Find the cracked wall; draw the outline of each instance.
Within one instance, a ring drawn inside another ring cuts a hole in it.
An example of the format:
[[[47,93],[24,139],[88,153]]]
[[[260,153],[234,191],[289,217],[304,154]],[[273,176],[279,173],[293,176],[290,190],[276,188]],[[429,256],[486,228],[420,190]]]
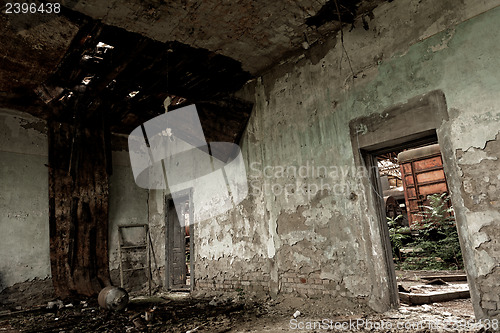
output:
[[[119,258],[118,225],[137,224],[148,224],[148,191],[140,188],[135,184],[130,163],[130,159],[128,151],[112,151],[113,171],[110,177],[109,210],[109,222],[108,239],[110,270],[111,278],[114,285],[120,286],[119,269],[120,260]],[[143,288],[147,280],[147,275],[142,271],[135,272],[126,272],[124,275],[124,286],[129,290]],[[136,267],[143,266],[146,259],[144,251],[136,250],[138,251],[125,251],[123,257],[125,269]],[[141,239],[143,232],[142,228],[135,228],[123,232],[127,241],[133,242],[135,245],[143,241]]]
[[[1,166],[0,183],[0,229],[2,233],[0,244],[0,291],[19,282],[50,278],[48,203],[48,154],[47,131],[45,122],[27,114],[3,109],[0,112],[0,162]]]
[[[481,136],[484,141],[478,141],[477,147],[471,146],[465,150],[457,149],[458,164],[462,177],[462,183],[461,192],[465,208],[468,224],[470,243],[474,250],[474,260],[477,267],[477,274],[476,287],[479,294],[481,311],[488,317],[497,317],[500,313],[500,302],[499,298],[500,290],[498,283],[500,279],[500,203],[499,199],[500,195],[500,133],[492,141],[488,135]],[[498,129],[498,117],[497,120],[497,131]]]
[[[269,269],[268,253],[258,247],[248,246],[248,244],[262,244],[266,239],[267,226],[257,221],[259,214],[256,204],[247,199],[237,206],[237,211],[218,216],[212,219],[205,219],[190,226],[190,233],[194,240],[193,251],[196,261],[194,274],[199,287],[209,287],[216,286],[222,289],[237,289],[243,286],[249,286],[249,280],[258,280],[257,286],[250,287],[255,291],[262,292],[268,292]],[[193,210],[195,216],[206,216],[214,213],[213,206],[222,203],[229,206],[224,196],[226,186],[220,187],[221,175],[215,172],[198,177],[193,174],[188,178],[186,174],[188,169],[182,162],[175,159],[165,160],[165,166],[170,170],[168,174],[175,177],[177,170],[181,170],[184,181],[179,184],[169,183],[170,187],[165,190],[150,190],[148,199],[149,213],[149,221],[155,258],[158,265],[157,277],[160,281],[159,285],[165,286],[166,260],[168,249],[167,239],[166,200],[171,198],[169,194],[192,190]],[[190,163],[197,166],[207,166],[207,154],[201,150],[193,150]],[[232,258],[231,253],[242,254],[246,261],[259,262],[258,268],[251,272],[238,274],[246,269],[246,263],[237,261]],[[235,229],[231,222],[236,214],[245,217]],[[226,164],[214,158],[210,161],[214,164],[214,172]],[[214,272],[211,266],[211,261],[217,261],[222,270]],[[234,242],[232,235],[236,235],[244,242]],[[232,274],[231,268],[235,268],[236,275]]]
[[[435,2],[404,0],[381,5],[375,9],[367,31],[359,28],[344,32],[345,47],[355,75],[354,79],[346,56],[339,44],[325,51],[321,46],[313,47],[300,56],[289,60],[245,87],[239,95],[255,103],[254,109],[241,143],[251,187],[249,197],[232,212],[205,223],[195,236],[199,247],[195,267],[200,288],[213,286],[227,290],[245,283],[248,287],[261,284],[272,293],[291,293],[334,300],[338,308],[364,306],[380,311],[390,308],[387,270],[379,225],[369,203],[371,199],[355,164],[348,123],[353,119],[378,113],[434,90],[441,90],[446,98],[449,116],[437,129],[438,137],[451,154],[444,163],[456,212],[460,219],[458,226],[476,316],[480,318],[498,316],[495,283],[498,279],[498,245],[495,240],[499,218],[498,203],[498,149],[494,141],[499,129],[500,104],[498,76],[500,41],[495,28],[500,17],[497,1],[440,1],[438,10]],[[317,172],[292,173],[291,165],[297,169],[308,165]],[[264,281],[248,279],[256,271]]]

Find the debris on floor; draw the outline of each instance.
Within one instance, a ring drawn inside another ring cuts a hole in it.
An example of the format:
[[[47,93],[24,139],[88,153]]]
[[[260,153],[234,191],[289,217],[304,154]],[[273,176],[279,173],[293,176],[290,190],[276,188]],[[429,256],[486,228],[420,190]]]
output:
[[[342,312],[331,312],[327,306],[311,307],[309,303],[303,301],[299,311],[296,304],[288,303],[286,299],[280,301],[272,300],[252,301],[219,297],[215,298],[217,305],[210,305],[214,297],[194,298],[188,295],[167,294],[160,296],[131,298],[129,305],[122,311],[103,310],[94,299],[64,301],[62,307],[55,306],[50,309],[45,306],[37,307],[35,311],[21,313],[12,311],[0,318],[0,332],[66,332],[128,332],[167,332],[212,333],[233,332],[262,333],[306,331],[311,332],[470,332],[486,332],[484,323],[475,321],[470,299],[462,299],[419,306],[401,304],[400,308],[380,314],[363,311],[356,313],[346,310]]]
[[[262,315],[263,311],[258,304],[246,304],[239,302],[227,301],[219,301],[216,306],[209,305],[211,299],[177,298],[173,300],[156,297],[150,299],[146,298],[132,299],[125,310],[121,311],[106,310],[99,306],[96,299],[88,299],[84,301],[78,301],[64,302],[63,306],[59,307],[60,301],[51,302],[51,307],[38,307],[36,312],[22,312],[8,311],[0,319],[0,332],[94,332],[199,332],[225,332],[232,328],[236,323],[252,320]]]
[[[5,307],[0,309],[0,332],[18,333],[23,332],[109,332],[113,333],[158,332],[206,333],[236,332],[241,333],[308,332],[481,332],[488,332],[488,323],[476,321],[470,299],[462,299],[418,305],[401,303],[399,308],[383,313],[373,313],[368,308],[350,309],[333,312],[334,304],[325,303],[325,300],[278,296],[274,299],[257,299],[249,296],[201,294],[196,297],[188,293],[160,293],[154,296],[131,296],[127,307],[120,311],[109,310],[100,307],[96,298],[59,300],[49,300],[42,305],[23,308],[15,307]],[[409,293],[432,293],[447,288],[448,291],[459,291],[467,285],[455,278],[436,278],[435,272],[398,272],[398,284]],[[436,279],[442,280],[446,284],[425,284]],[[434,279],[426,279],[421,275],[434,276]]]
[[[470,294],[468,285],[466,281],[463,281],[463,274],[452,274],[436,276],[434,275],[429,275],[425,272],[415,272],[413,276],[408,276],[409,272],[406,272],[406,277],[401,277],[398,282],[398,289],[400,301],[404,303],[412,305],[427,304],[438,302],[450,301],[454,299],[469,298]]]

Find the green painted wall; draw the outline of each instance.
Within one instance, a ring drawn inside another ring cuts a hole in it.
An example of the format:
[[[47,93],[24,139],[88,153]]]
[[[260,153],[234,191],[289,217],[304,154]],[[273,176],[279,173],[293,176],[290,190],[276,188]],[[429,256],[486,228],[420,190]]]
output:
[[[487,142],[495,139],[500,129],[500,57],[500,36],[498,28],[500,9],[494,1],[479,3],[472,1],[441,1],[437,9],[435,2],[405,0],[379,6],[375,11],[368,32],[358,27],[345,34],[345,47],[356,76],[353,80],[350,67],[339,43],[319,60],[314,57],[315,47],[279,66],[247,86],[240,95],[255,102],[254,110],[241,144],[247,163],[247,171],[255,192],[232,213],[213,221],[213,241],[237,243],[239,251],[228,250],[224,256],[211,261],[198,257],[201,267],[201,279],[227,279],[261,269],[270,273],[268,284],[275,293],[299,292],[307,296],[309,292],[290,282],[290,274],[303,278],[307,281],[328,280],[324,295],[335,302],[336,307],[366,305],[376,310],[388,309],[388,279],[378,224],[372,212],[360,174],[355,169],[349,122],[356,118],[382,112],[386,109],[433,90],[443,90],[447,101],[449,117],[437,130],[455,156],[446,163],[447,170],[456,173],[452,188],[454,205],[462,216],[459,228],[462,237],[475,310],[478,317],[496,317],[500,311],[495,300],[483,298],[488,294],[498,292],[491,288],[491,276],[500,274],[493,263],[498,261],[498,244],[481,251],[475,248],[491,241],[496,234],[499,215],[498,200],[498,169],[480,163],[484,158],[497,162],[500,153],[491,147],[487,152],[483,150]],[[487,192],[479,188],[466,192],[467,183],[476,181],[477,176],[467,172],[462,166],[465,161],[472,161],[490,180],[494,188]],[[279,173],[267,178],[265,171],[312,165],[324,171],[296,176],[290,173]],[[483,206],[478,212],[468,203],[467,196],[497,203]],[[345,184],[342,190],[309,191],[326,184]],[[220,272],[229,265],[235,267],[234,272],[223,276]],[[283,189],[288,185],[289,193],[263,189],[273,187]]]

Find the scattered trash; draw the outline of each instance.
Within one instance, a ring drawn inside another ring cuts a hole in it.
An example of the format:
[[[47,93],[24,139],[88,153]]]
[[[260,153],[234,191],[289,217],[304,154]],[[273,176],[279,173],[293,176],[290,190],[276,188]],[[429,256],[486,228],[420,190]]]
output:
[[[146,329],[146,327],[143,323],[141,317],[138,317],[136,318],[132,321],[136,328],[140,330],[142,330]]]
[[[155,309],[156,311],[156,306],[153,307],[153,308],[146,311],[145,312],[144,316],[142,317],[148,322],[152,321],[154,314]]]
[[[64,307],[64,303],[60,300],[56,300],[58,301],[49,301],[47,304],[47,309],[51,310],[54,309],[60,309]]]
[[[67,304],[64,306],[67,308],[72,308],[75,306],[71,303]]]
[[[133,320],[141,316],[141,314],[139,313],[135,313],[135,314],[129,317],[129,320],[133,322]]]
[[[72,300],[73,307],[64,307],[56,311],[46,310],[46,303],[36,311],[8,314],[8,320],[0,320],[0,333],[5,327],[8,331],[43,332],[79,332],[83,333],[106,332],[123,332],[127,333],[152,332],[183,332],[187,333],[236,331],[240,332],[255,331],[266,326],[267,332],[282,331],[282,327],[292,319],[301,320],[306,317],[320,318],[328,309],[321,303],[314,307],[295,302],[291,304],[285,303],[278,306],[273,302],[264,303],[258,302],[233,304],[222,297],[216,297],[217,308],[208,304],[213,300],[213,296],[209,298],[184,298],[162,303],[138,302],[131,302],[126,311],[112,312],[101,310],[96,299],[89,299],[84,303]],[[397,322],[417,323],[423,320],[432,320],[443,324],[455,322],[461,319],[473,321],[474,315],[470,300],[462,299],[436,305],[418,306],[406,306],[402,304],[399,309],[380,314],[352,313],[352,309],[346,309],[332,317],[335,322],[382,321],[391,323],[395,326]],[[455,330],[449,325],[445,327],[450,332]]]
[[[186,333],[192,333],[196,332],[199,328],[200,326],[197,327],[191,330],[186,331]]]
[[[423,304],[421,307],[421,311],[424,312],[429,312],[433,309],[432,306],[431,306],[427,304]]]

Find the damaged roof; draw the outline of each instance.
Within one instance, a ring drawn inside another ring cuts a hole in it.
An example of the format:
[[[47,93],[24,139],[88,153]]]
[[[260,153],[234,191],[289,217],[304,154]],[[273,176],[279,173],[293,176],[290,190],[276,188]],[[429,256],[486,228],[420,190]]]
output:
[[[179,1],[128,0],[62,1],[61,13],[7,14],[3,9],[0,19],[2,35],[0,78],[0,106],[29,112],[43,119],[70,122],[78,115],[90,127],[97,115],[105,113],[111,131],[126,134],[145,121],[163,112],[163,100],[169,95],[173,100],[173,108],[196,103],[207,141],[238,142],[249,118],[252,105],[233,96],[245,83],[291,55],[322,41],[339,30],[341,23],[352,25],[356,16],[368,17],[380,0],[318,0],[274,1],[252,0],[230,1]]]

